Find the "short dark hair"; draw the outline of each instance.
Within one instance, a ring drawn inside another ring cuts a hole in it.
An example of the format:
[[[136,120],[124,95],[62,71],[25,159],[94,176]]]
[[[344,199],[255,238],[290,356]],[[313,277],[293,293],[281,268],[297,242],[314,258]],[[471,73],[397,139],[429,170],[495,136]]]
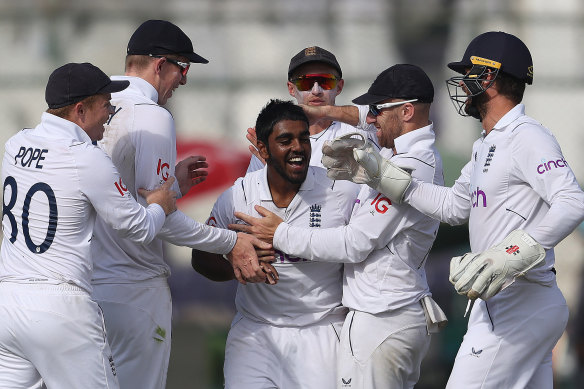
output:
[[[286,120],[301,121],[305,123],[308,128],[309,124],[309,121],[302,108],[291,101],[285,101],[277,99],[271,99],[268,104],[263,107],[257,118],[255,127],[257,139],[266,145],[267,145],[269,136],[272,132],[275,125],[282,120]]]
[[[503,72],[499,72],[495,80],[495,83],[498,93],[506,97],[512,101],[516,104],[520,104],[523,98],[526,86],[526,82]]]

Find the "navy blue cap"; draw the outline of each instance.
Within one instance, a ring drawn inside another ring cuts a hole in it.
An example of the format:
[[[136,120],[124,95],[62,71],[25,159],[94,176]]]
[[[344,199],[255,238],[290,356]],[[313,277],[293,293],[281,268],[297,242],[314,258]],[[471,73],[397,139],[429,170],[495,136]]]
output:
[[[430,103],[433,101],[434,93],[433,85],[429,77],[422,69],[417,66],[409,64],[396,64],[379,74],[366,93],[352,100],[353,104],[364,105],[374,104],[387,99],[394,98],[398,98],[406,100],[415,99],[422,103]]]
[[[291,76],[295,69],[302,65],[306,63],[313,62],[320,62],[328,65],[336,69],[342,79],[342,71],[340,66],[335,56],[330,52],[320,47],[316,46],[312,46],[304,49],[291,58],[288,71],[288,79],[290,80]]]
[[[88,97],[99,94],[104,94],[118,92],[128,87],[130,81],[113,81],[102,71],[97,67],[89,63],[69,63],[54,70],[49,77],[45,93],[45,99],[50,109],[54,109],[64,107],[78,102]]]
[[[163,20],[148,20],[141,24],[132,35],[128,43],[127,50],[127,55],[147,55],[151,54],[156,55],[173,54],[186,57],[190,62],[197,63],[208,63],[209,61],[198,54],[194,53],[192,43],[189,37],[177,26],[170,22]]]

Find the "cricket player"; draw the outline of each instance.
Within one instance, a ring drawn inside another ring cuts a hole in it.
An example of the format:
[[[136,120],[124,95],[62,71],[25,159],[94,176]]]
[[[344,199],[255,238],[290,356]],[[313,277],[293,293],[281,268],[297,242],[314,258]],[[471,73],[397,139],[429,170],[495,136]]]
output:
[[[88,63],[69,63],[55,70],[49,78],[46,88],[46,100],[49,108],[36,128],[22,130],[6,142],[2,170],[3,192],[3,238],[0,261],[0,388],[32,388],[44,383],[49,388],[118,388],[115,367],[107,341],[100,308],[90,297],[91,289],[90,279],[93,265],[89,247],[91,241],[96,213],[118,234],[139,244],[147,244],[152,241],[164,223],[165,215],[175,210],[175,193],[169,189],[174,179],[168,180],[160,189],[150,192],[140,189],[141,202],[151,204],[144,208],[134,200],[108,156],[92,143],[102,138],[104,125],[112,111],[109,94],[126,89],[127,81],[113,81],[98,68]]]
[[[346,308],[341,306],[343,268],[341,263],[316,262],[277,250],[274,265],[280,275],[277,285],[255,284],[239,285],[235,301],[237,310],[227,339],[224,364],[225,387],[229,389],[286,388],[330,388],[334,386],[336,368],[335,364],[340,327],[346,315]],[[237,211],[259,216],[254,207],[261,206],[274,212],[292,225],[315,229],[347,225],[359,186],[329,180],[323,168],[309,166],[311,150],[308,120],[300,107],[289,101],[272,100],[258,115],[256,126],[260,156],[268,162],[264,169],[249,173],[221,195],[214,206],[208,224],[223,227],[235,223],[242,223],[233,214]],[[199,251],[193,251],[193,264],[196,270],[199,262],[219,262],[224,260]]]
[[[342,329],[335,388],[413,388],[420,376],[420,365],[430,345],[431,335],[447,322],[444,314],[433,300],[427,282],[424,267],[440,223],[407,205],[393,202],[377,190],[363,184],[348,225],[327,228],[311,229],[286,222],[272,213],[262,210],[263,219],[250,218],[246,215],[235,214],[251,226],[243,225],[231,226],[245,232],[258,233],[258,237],[269,240],[273,236],[274,248],[295,256],[321,262],[345,263],[343,303],[350,310]],[[383,149],[378,153],[374,144],[345,136],[323,145],[323,162],[326,167],[328,155],[338,150],[343,151],[350,145],[361,152],[375,153],[408,166],[420,181],[443,185],[442,162],[435,145],[435,136],[429,114],[434,91],[431,81],[423,70],[414,65],[398,64],[381,72],[367,92],[352,101],[356,104],[370,108],[365,122],[377,129],[377,137]],[[359,110],[355,107],[308,107],[313,117],[319,112],[335,117],[343,117],[343,111],[352,112],[352,121],[359,121]],[[344,177],[355,172],[351,169],[358,166],[354,161],[352,166],[336,164],[329,172],[329,176]]]
[[[482,33],[471,41],[460,61],[448,63],[448,67],[461,75],[448,80],[450,96],[459,114],[480,119],[483,129],[481,136],[473,145],[470,160],[462,170],[461,175],[451,188],[440,187],[411,178],[391,162],[380,158],[374,163],[365,155],[356,157],[369,171],[379,171],[372,184],[393,199],[400,199],[428,215],[451,224],[469,223],[471,252],[451,260],[450,279],[458,293],[477,300],[472,309],[466,333],[459,350],[446,388],[549,388],[553,387],[552,350],[565,329],[568,318],[568,309],[564,298],[556,283],[554,247],[584,220],[584,195],[553,133],[526,114],[522,101],[526,85],[532,84],[534,75],[532,57],[526,45],[516,36],[500,31]]]
[[[291,58],[287,75],[287,86],[289,94],[296,99],[298,104],[314,107],[334,106],[336,97],[342,92],[344,85],[341,68],[334,54],[318,46],[312,46],[304,49]],[[325,141],[334,139],[345,134],[358,132],[373,143],[377,145],[377,139],[374,131],[369,131],[365,128],[356,127],[359,120],[354,120],[351,124],[321,116],[318,120],[310,121],[310,137],[312,152],[310,165],[322,167],[322,147]],[[262,169],[265,162],[258,157],[257,148],[253,146],[257,143],[253,129],[248,129],[248,138],[252,144],[249,148],[252,153],[252,157],[248,168],[248,172]],[[361,107],[361,115],[367,115],[367,107]]]
[[[117,236],[111,227],[98,218],[92,245],[92,254],[97,261],[92,281],[94,288],[93,296],[103,309],[109,340],[116,363],[121,387],[131,389],[164,389],[170,355],[172,304],[167,279],[170,275],[170,269],[163,256],[163,240],[173,244],[198,248],[210,252],[229,255],[233,262],[236,277],[244,282],[264,281],[266,276],[259,266],[253,245],[263,244],[250,236],[200,224],[178,210],[168,218],[156,239],[145,246]],[[107,123],[104,138],[99,144],[111,157],[123,178],[128,191],[133,194],[137,188],[148,187],[165,181],[175,173],[176,151],[176,137],[174,120],[170,112],[163,107],[179,86],[186,85],[190,63],[207,63],[208,61],[194,52],[191,40],[179,27],[167,21],[150,19],[139,26],[130,39],[127,48],[125,75],[112,78],[131,84],[125,91],[111,95],[115,110]],[[192,184],[180,185],[186,193]],[[175,189],[180,190],[177,182]]]

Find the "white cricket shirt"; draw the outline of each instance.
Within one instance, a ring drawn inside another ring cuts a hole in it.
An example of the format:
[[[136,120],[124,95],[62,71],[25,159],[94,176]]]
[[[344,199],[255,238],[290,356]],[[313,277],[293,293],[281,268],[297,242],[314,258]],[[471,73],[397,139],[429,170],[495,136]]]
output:
[[[88,135],[74,123],[44,112],[37,128],[23,130],[6,141],[2,170],[4,204],[2,225],[3,239],[0,264],[0,281],[72,283],[91,293],[92,259],[90,249],[96,211],[110,227],[116,237],[130,238],[142,244],[149,244],[165,221],[164,210],[156,204],[144,208],[134,201],[129,192],[122,189],[125,185],[109,157],[100,149],[92,144]]]
[[[290,255],[284,251],[277,251],[274,264],[280,276],[277,285],[268,285],[264,283],[242,285],[238,285],[235,302],[238,311],[250,320],[281,326],[303,326],[315,323],[329,314],[343,312],[341,304],[343,267],[341,263],[314,262],[301,257]],[[343,225],[347,224],[357,195],[357,186],[339,181],[331,181],[323,168],[310,167],[305,181],[288,207],[280,209],[274,205],[267,181],[267,168],[249,173],[245,177],[238,179],[234,185],[220,196],[215,204],[207,224],[225,228],[229,223],[244,223],[234,217],[234,212],[239,211],[255,217],[261,217],[254,209],[254,205],[260,205],[277,214],[286,222],[292,225],[315,230]]]
[[[553,282],[554,276],[550,270],[554,263],[553,247],[573,231],[584,218],[584,194],[580,188],[572,171],[563,156],[558,142],[549,130],[525,114],[524,104],[519,104],[501,118],[488,135],[484,135],[474,143],[470,162],[465,165],[460,176],[452,188],[439,188],[414,180],[406,193],[405,200],[424,213],[450,224],[461,224],[468,221],[471,250],[476,253],[482,252],[499,243],[513,230],[522,228],[547,250],[546,265],[529,271],[526,278],[545,284]]]
[[[282,222],[274,235],[273,246],[291,254],[316,261],[345,262],[345,272],[343,304],[349,308],[374,314],[397,309],[413,303],[430,294],[424,266],[438,229],[439,222],[426,216],[406,204],[395,205],[385,196],[363,184],[349,225],[332,228],[312,230]],[[383,148],[381,154],[398,165],[413,168],[413,176],[423,181],[443,185],[442,163],[435,146],[435,135],[430,125],[395,138],[397,154],[391,157],[393,151]]]
[[[107,125],[103,140],[98,143],[111,157],[124,180],[130,193],[135,194],[138,188],[153,189],[174,175],[176,159],[176,137],[174,121],[170,112],[156,103],[158,96],[156,89],[146,81],[138,77],[114,76],[112,80],[130,80],[130,86],[121,92],[113,93],[111,103],[116,108]],[[95,235],[92,247],[92,253],[95,259],[94,284],[105,283],[131,283],[162,276],[167,278],[170,274],[170,270],[163,258],[163,243],[161,239],[177,245],[187,246],[214,253],[225,254],[231,251],[237,239],[235,232],[214,228],[198,223],[181,212],[177,211],[167,217],[164,225],[157,238],[147,245],[136,244],[126,239],[121,238],[99,218],[96,220]],[[179,193],[178,182],[173,188]]]

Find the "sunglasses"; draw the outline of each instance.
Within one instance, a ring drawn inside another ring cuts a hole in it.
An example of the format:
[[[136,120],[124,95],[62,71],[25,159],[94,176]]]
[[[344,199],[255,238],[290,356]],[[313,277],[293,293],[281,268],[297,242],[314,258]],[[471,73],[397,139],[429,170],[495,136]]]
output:
[[[338,80],[333,74],[306,74],[290,80],[297,88],[300,91],[307,91],[313,89],[314,83],[318,83],[321,88],[325,90],[329,90],[333,89],[337,86]]]
[[[369,107],[369,113],[373,116],[378,116],[381,114],[381,110],[385,108],[387,108],[401,105],[407,103],[409,103],[417,101],[419,99],[410,99],[412,100],[407,100],[403,101],[386,103],[382,104],[370,104]]]
[[[149,54],[150,57],[157,58],[165,58],[168,62],[178,66],[180,69],[182,76],[186,76],[190,67],[190,63],[188,62],[183,62],[179,61],[163,56]]]

